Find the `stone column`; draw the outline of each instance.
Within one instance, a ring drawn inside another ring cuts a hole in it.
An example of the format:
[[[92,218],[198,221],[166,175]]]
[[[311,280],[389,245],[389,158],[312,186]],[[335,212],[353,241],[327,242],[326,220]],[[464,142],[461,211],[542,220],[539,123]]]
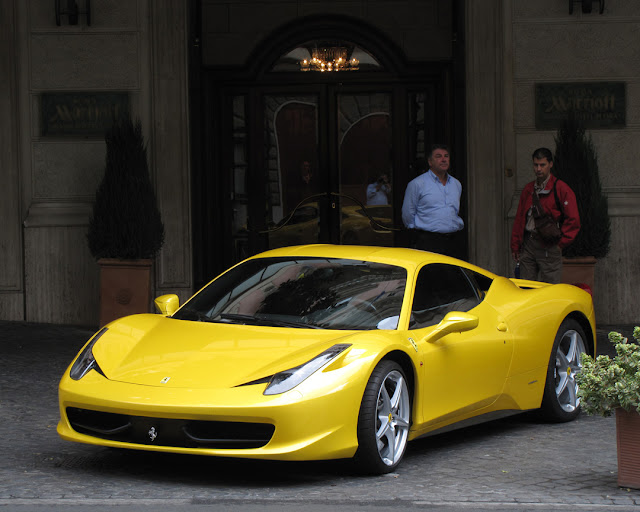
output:
[[[0,194],[0,218],[2,222],[2,233],[0,237],[0,298],[0,318],[7,320],[24,320],[23,308],[24,292],[22,276],[22,245],[19,174],[18,102],[16,57],[17,53],[16,30],[16,14],[14,10],[14,0],[0,0],[0,113],[0,167],[2,179],[2,190]]]
[[[504,60],[503,0],[487,0],[483,1],[465,0],[467,126],[467,150],[469,254],[470,261],[498,273],[505,273],[505,249],[508,245],[502,201],[504,190],[503,123],[505,96],[503,58]]]
[[[151,94],[152,143],[149,147],[149,155],[153,163],[158,201],[165,228],[165,243],[156,261],[156,294],[177,293],[182,301],[192,294],[192,251],[191,228],[189,137],[188,68],[188,19],[187,2],[176,2],[172,0],[155,0],[149,3],[151,24],[150,44]]]

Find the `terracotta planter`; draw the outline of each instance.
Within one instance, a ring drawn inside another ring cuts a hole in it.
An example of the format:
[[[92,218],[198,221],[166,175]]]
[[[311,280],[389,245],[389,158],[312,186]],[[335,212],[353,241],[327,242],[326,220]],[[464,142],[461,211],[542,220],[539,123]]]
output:
[[[618,465],[618,486],[639,489],[640,489],[640,414],[635,411],[628,412],[623,409],[619,408],[616,411],[616,427],[617,443]]]
[[[596,258],[592,257],[582,257],[578,258],[563,258],[562,282],[568,284],[585,283],[592,291],[594,290],[595,270]]]
[[[132,314],[150,312],[151,277],[152,259],[138,260],[100,259],[98,262],[100,266],[100,327],[118,318]]]

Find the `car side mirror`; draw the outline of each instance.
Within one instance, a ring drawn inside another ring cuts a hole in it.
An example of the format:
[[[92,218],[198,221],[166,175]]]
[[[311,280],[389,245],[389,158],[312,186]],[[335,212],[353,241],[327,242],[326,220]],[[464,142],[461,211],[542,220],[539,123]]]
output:
[[[479,317],[465,312],[453,311],[446,314],[442,320],[430,334],[426,337],[426,341],[430,342],[434,342],[450,333],[459,332],[463,332],[471,330],[477,327],[479,323]]]
[[[164,316],[169,316],[173,314],[179,307],[179,297],[175,294],[168,294],[157,297],[154,301],[155,305],[158,311]]]

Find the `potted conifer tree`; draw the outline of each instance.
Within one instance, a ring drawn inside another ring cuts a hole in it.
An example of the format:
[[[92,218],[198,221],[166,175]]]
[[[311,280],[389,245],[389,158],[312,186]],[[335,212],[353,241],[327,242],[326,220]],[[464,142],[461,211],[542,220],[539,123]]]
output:
[[[590,137],[585,131],[584,125],[576,119],[572,112],[562,122],[555,138],[556,147],[554,161],[554,173],[556,177],[566,182],[575,193],[581,222],[581,229],[574,242],[563,250],[563,283],[586,283],[593,291],[594,285],[595,264],[597,260],[606,256],[609,252],[611,232],[607,198],[602,189],[599,173],[596,149]]]
[[[106,163],[104,176],[97,190],[88,230],[88,243],[90,251],[100,264],[100,326],[120,317],[135,313],[149,312],[152,262],[164,242],[164,230],[154,190],[150,180],[146,150],[140,119],[135,122],[128,116],[115,121],[105,136],[106,148]]]

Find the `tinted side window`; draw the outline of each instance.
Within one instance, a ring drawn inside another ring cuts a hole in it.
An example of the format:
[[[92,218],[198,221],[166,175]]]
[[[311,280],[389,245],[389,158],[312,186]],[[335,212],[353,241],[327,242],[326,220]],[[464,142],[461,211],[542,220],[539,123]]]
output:
[[[475,288],[478,295],[481,301],[483,300],[493,281],[491,278],[468,269],[462,269],[469,278],[470,281]]]
[[[430,264],[421,269],[417,279],[412,311],[410,329],[416,329],[438,324],[449,311],[468,311],[478,305],[479,301],[477,294],[463,270],[457,266],[442,264]]]

